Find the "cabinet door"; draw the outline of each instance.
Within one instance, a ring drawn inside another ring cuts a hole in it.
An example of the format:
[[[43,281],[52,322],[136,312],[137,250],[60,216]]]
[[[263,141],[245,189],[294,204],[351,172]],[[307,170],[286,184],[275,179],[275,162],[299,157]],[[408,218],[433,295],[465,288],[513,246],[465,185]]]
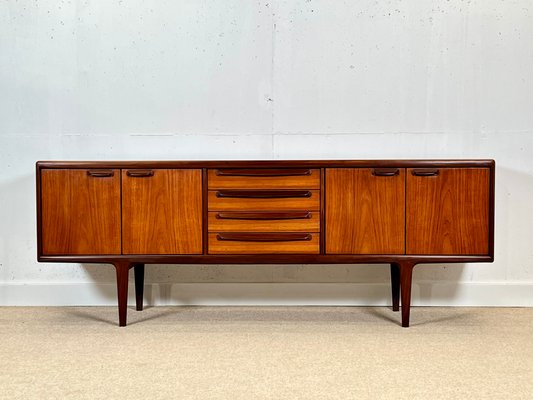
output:
[[[47,169],[43,169],[41,173],[41,212],[42,254],[47,255],[72,255],[121,254],[120,209],[120,175],[119,170]]]
[[[395,169],[332,168],[326,170],[326,253],[333,254],[404,254],[405,212],[405,169]]]
[[[122,170],[122,208],[123,250],[124,254],[202,254],[202,173],[200,169],[169,169],[135,170]]]
[[[484,255],[489,253],[489,204],[490,170],[486,168],[442,168],[440,169],[409,169],[407,181],[407,254],[462,255]]]

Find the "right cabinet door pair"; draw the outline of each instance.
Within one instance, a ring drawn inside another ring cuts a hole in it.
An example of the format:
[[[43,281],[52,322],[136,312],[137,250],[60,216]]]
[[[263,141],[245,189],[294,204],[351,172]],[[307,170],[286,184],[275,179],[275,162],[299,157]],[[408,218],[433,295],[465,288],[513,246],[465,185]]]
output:
[[[326,254],[397,254],[420,255],[486,255],[489,251],[489,214],[490,170],[486,168],[331,168],[326,170]]]

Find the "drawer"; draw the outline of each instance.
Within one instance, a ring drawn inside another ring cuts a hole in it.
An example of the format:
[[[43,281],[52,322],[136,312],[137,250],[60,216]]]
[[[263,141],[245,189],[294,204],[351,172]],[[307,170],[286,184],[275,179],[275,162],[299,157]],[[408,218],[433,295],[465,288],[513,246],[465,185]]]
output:
[[[320,169],[293,168],[273,169],[212,169],[208,170],[208,189],[300,189],[320,189]]]
[[[208,244],[208,250],[209,254],[319,254],[319,233],[235,233],[231,233],[209,233]]]
[[[243,211],[264,211],[287,210],[306,210],[315,211],[320,209],[320,190],[218,190],[216,191],[209,191],[208,198],[208,209],[211,211],[222,211],[226,210]]]
[[[269,211],[261,212],[249,212],[231,211],[223,212],[217,211],[208,213],[208,231],[264,232],[319,232],[320,228],[320,213],[315,211],[291,211],[273,212]]]

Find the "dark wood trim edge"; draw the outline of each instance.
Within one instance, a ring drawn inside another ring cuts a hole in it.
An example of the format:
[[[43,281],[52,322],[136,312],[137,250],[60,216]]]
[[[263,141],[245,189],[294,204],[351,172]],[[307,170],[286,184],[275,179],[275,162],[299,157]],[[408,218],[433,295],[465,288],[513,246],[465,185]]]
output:
[[[43,254],[42,239],[42,210],[41,197],[42,199],[41,190],[41,167],[37,161],[35,170],[36,176],[36,208],[37,244],[37,256],[38,260]]]
[[[160,263],[179,264],[221,264],[225,263],[232,264],[351,264],[385,264],[405,262],[412,262],[418,264],[453,263],[491,262],[491,257],[487,255],[463,256],[383,255],[331,255],[309,254],[261,254],[239,255],[208,254],[208,255],[106,255],[84,255],[68,256],[54,255],[40,256],[37,261],[42,262],[90,263],[112,263],[126,261],[130,263],[156,264]]]

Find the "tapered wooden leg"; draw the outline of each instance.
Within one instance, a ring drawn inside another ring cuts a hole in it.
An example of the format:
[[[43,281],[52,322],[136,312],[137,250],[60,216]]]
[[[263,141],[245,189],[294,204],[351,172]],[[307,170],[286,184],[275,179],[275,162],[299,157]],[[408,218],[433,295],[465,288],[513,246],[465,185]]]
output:
[[[126,326],[127,316],[127,309],[128,287],[128,279],[130,264],[126,262],[118,262],[114,264],[116,270],[117,288],[118,303],[119,315],[119,326]]]
[[[135,282],[136,304],[136,311],[143,311],[143,298],[144,286],[145,264],[135,264],[134,267]]]
[[[402,323],[402,327],[409,327],[410,311],[411,294],[412,278],[412,273],[413,269],[416,264],[411,262],[403,262],[399,263],[400,271],[401,301]]]
[[[390,267],[391,277],[391,281],[392,303],[392,311],[399,311],[400,284],[400,267],[398,263],[391,263]]]

